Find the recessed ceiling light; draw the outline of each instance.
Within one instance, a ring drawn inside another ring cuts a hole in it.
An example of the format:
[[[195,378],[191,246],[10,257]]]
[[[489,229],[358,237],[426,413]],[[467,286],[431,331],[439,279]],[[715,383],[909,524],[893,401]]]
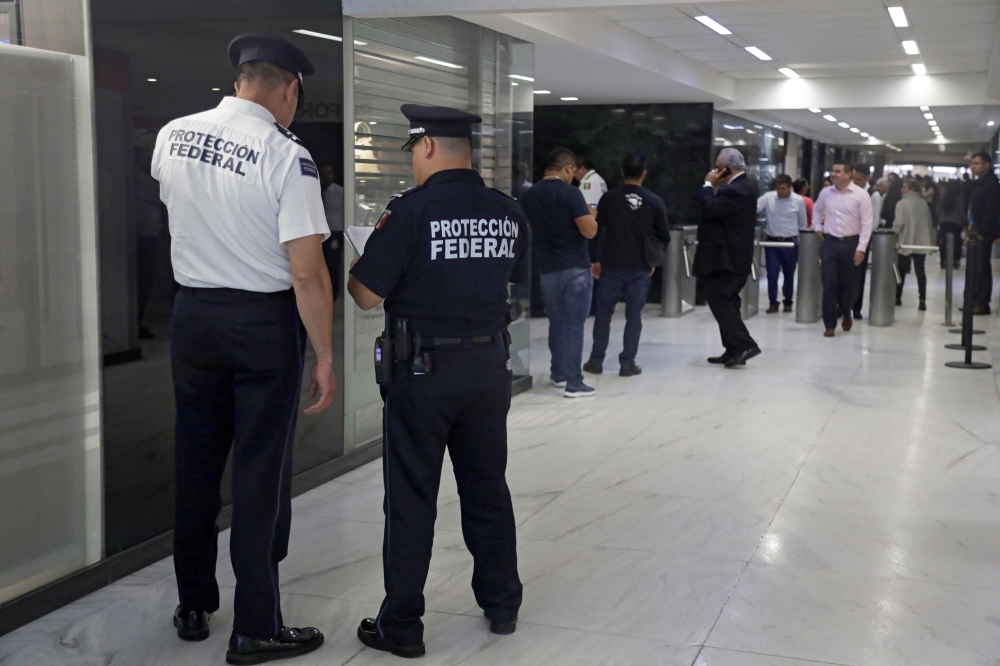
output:
[[[920,111],[925,112],[926,112],[930,111],[930,107],[926,106],[920,106]]]
[[[334,35],[303,29],[297,29],[292,31],[295,33],[338,42],[343,42],[342,37]],[[354,40],[354,45],[361,46],[367,45],[367,42],[356,40]]]
[[[533,82],[534,78],[522,75],[514,74],[509,74],[508,78]]]
[[[404,184],[407,182],[404,180],[399,181],[400,184]]]
[[[579,97],[574,97],[571,96],[567,97],[561,97],[559,98],[563,101],[579,101]]]
[[[854,133],[860,133],[860,129],[853,127],[849,129],[851,130],[850,131]]]
[[[928,121],[928,124],[933,127],[938,125],[937,121],[931,120],[932,121]]]
[[[927,75],[927,70],[925,65],[921,63],[916,63],[911,65],[912,69],[916,75]]]
[[[435,59],[424,56],[416,56],[415,59],[419,60],[433,64],[442,66],[454,69],[458,69],[463,68],[463,66],[452,63],[445,61]]]
[[[694,17],[696,21],[697,21],[708,27],[720,35],[727,35],[732,34],[731,31],[709,17],[704,15]]]
[[[793,70],[789,68],[785,67],[778,70],[778,71],[790,78],[797,79],[801,77]]]
[[[758,48],[753,46],[749,46],[744,49],[761,60],[768,61],[772,60],[771,56],[770,56]]]
[[[518,86],[519,84],[515,82],[512,81],[511,84],[513,86]]]
[[[551,94],[551,91],[547,90],[534,90],[533,93],[537,95],[542,95]]]
[[[155,78],[148,78],[147,81],[150,82],[157,82],[157,79]]]
[[[995,125],[995,121],[991,120],[987,122],[987,127],[991,127]]]
[[[917,43],[913,40],[902,40],[902,46],[906,54],[911,55],[916,55],[920,53]]]
[[[774,125],[774,128],[778,129],[782,129],[784,128],[780,125]]]
[[[865,132],[861,132],[860,135],[865,138],[869,138],[870,136],[870,134]]]
[[[831,115],[827,114],[829,115],[824,115],[823,118],[831,122],[836,122],[837,120],[836,118]]]
[[[377,123],[377,121],[371,121],[367,124],[372,125],[376,125]]]
[[[904,8],[900,6],[894,6],[887,8],[893,23],[895,27],[908,27],[909,25]]]
[[[934,118],[934,115],[931,113],[924,113],[924,118],[929,120]]]
[[[221,89],[217,87],[213,88],[212,87],[212,91],[221,91]]]
[[[812,107],[808,109],[808,110],[813,113],[821,113],[822,111],[822,109],[814,107]]]
[[[848,123],[844,122],[839,122],[838,125],[839,126],[843,128],[849,128],[850,126]]]

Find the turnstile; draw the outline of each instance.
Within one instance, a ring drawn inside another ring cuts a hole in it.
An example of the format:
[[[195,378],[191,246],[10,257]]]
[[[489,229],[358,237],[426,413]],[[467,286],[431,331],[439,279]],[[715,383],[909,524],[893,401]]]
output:
[[[693,275],[692,270],[697,244],[696,238],[697,226],[674,226],[669,229],[670,237],[666,263],[662,272],[662,306],[661,317],[679,317],[693,310],[696,296],[696,280]]]
[[[900,278],[897,265],[897,233],[892,229],[881,228],[873,231],[870,244],[871,250],[871,285],[869,299],[869,325],[883,327],[891,326],[894,320],[896,288]]]
[[[797,272],[797,286],[795,304],[795,323],[810,324],[816,323],[822,316],[822,282],[820,256],[820,250],[821,240],[813,229],[799,231],[799,248]]]
[[[758,227],[755,231],[755,237],[751,267],[751,273],[740,293],[741,303],[741,319],[746,320],[758,314],[759,306],[759,292],[762,273],[760,268],[762,252],[762,248],[759,244],[763,237],[763,229]]]

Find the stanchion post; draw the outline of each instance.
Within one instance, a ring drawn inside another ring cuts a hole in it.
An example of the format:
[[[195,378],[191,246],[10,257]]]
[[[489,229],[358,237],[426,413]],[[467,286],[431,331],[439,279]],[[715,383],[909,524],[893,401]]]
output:
[[[954,232],[947,232],[945,242],[946,288],[946,300],[945,317],[944,326],[952,326],[953,297],[954,251],[955,236]]]
[[[972,341],[973,311],[973,292],[976,285],[979,272],[978,260],[979,240],[976,234],[971,234],[967,248],[967,258],[964,297],[964,307],[962,321],[962,344],[965,354],[964,361],[946,362],[946,367],[970,369],[988,369],[993,367],[989,364],[972,361],[973,345]]]

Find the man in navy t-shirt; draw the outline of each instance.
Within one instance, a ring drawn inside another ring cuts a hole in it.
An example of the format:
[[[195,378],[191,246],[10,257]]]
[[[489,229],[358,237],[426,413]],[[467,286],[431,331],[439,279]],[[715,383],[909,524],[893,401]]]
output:
[[[580,190],[571,185],[576,165],[576,156],[566,148],[557,148],[548,155],[544,177],[523,194],[520,201],[532,228],[532,246],[539,270],[543,301],[549,321],[549,346],[552,358],[551,381],[553,386],[565,389],[564,396],[568,398],[590,397],[596,390],[583,383],[582,362],[584,327],[590,309],[593,287],[593,279],[587,241],[596,235],[598,226]]]

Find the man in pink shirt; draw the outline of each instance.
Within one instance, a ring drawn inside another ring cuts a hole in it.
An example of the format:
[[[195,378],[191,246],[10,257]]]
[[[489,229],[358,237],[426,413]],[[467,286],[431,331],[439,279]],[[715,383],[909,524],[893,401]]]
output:
[[[833,185],[822,190],[814,205],[813,212],[813,227],[822,240],[821,251],[823,291],[823,317],[826,328],[825,337],[834,337],[838,314],[843,316],[842,327],[845,332],[852,329],[851,308],[855,301],[859,274],[857,267],[863,262],[872,231],[872,206],[871,199],[867,192],[852,182],[853,166],[846,162],[836,162],[830,175]]]

